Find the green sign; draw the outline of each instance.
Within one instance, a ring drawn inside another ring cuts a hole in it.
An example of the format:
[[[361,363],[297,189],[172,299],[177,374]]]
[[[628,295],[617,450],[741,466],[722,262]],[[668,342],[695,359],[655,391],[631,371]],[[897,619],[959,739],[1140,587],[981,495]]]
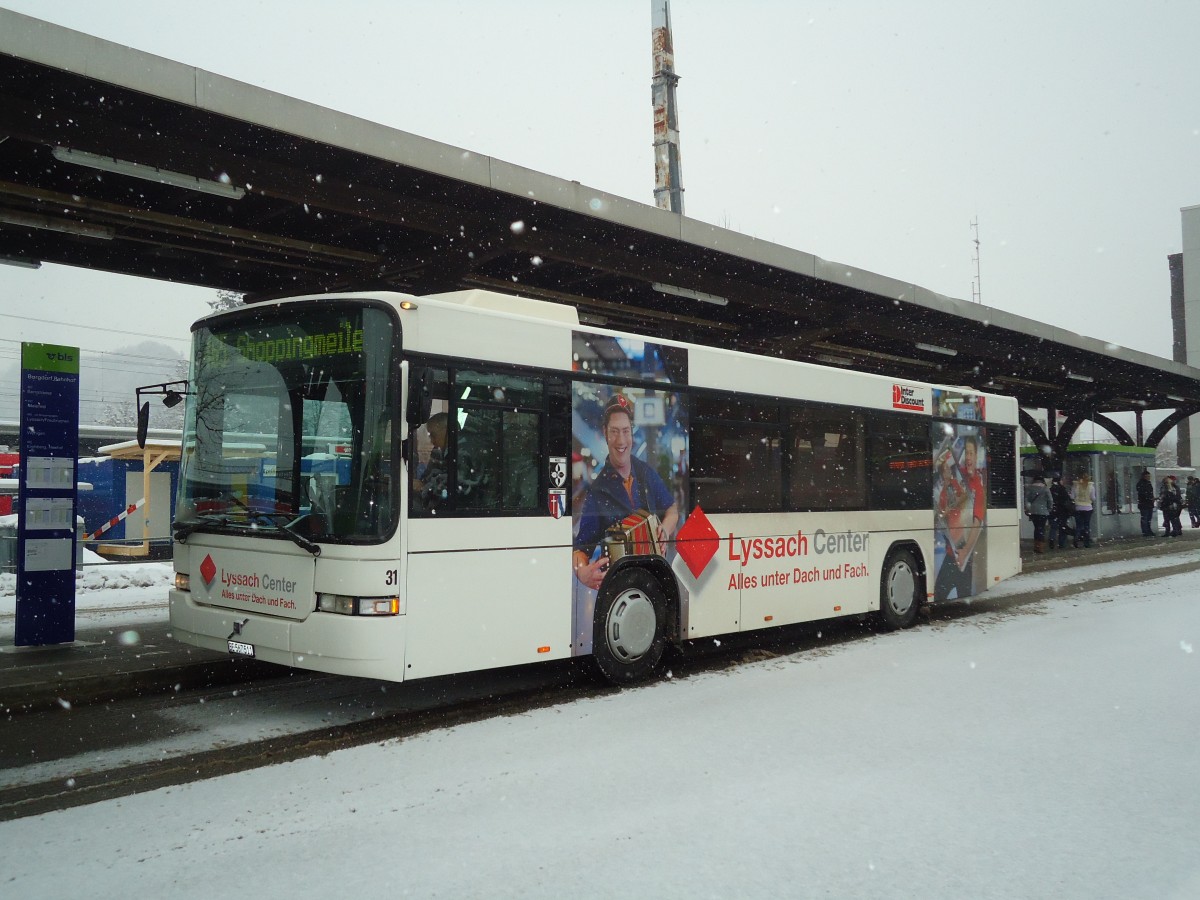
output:
[[[22,368],[27,370],[54,372],[79,375],[79,348],[65,346],[22,342]]]

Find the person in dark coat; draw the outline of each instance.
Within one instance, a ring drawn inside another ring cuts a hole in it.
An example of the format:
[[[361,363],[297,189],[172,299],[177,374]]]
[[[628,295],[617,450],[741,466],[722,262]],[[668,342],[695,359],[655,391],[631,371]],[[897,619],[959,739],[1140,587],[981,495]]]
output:
[[[1189,514],[1192,528],[1200,528],[1200,478],[1189,476],[1186,489],[1185,500]]]
[[[1051,527],[1051,544],[1057,534],[1057,546],[1059,550],[1065,547],[1068,534],[1073,536],[1075,532],[1070,523],[1074,513],[1074,505],[1069,492],[1061,482],[1061,476],[1054,476],[1050,490],[1053,503],[1053,523]]]
[[[1148,469],[1144,469],[1136,485],[1137,502],[1141,518],[1141,529],[1143,537],[1153,537],[1154,533],[1153,526],[1153,514],[1155,506],[1155,494],[1151,475]]]
[[[1183,498],[1177,484],[1175,476],[1167,476],[1163,481],[1159,497],[1159,506],[1163,516],[1164,524],[1164,537],[1174,537],[1181,536],[1182,532],[1180,517],[1183,507]]]

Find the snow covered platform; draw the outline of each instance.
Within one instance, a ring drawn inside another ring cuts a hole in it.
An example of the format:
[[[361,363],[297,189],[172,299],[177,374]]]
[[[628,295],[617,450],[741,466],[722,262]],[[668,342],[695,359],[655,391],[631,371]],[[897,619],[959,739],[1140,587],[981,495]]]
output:
[[[36,648],[14,647],[15,574],[0,574],[0,713],[12,714],[60,705],[66,708],[139,694],[149,694],[244,681],[250,678],[286,675],[287,669],[253,661],[231,661],[228,657],[181,644],[170,639],[166,596],[173,577],[171,562],[104,563],[97,555],[85,550],[85,567],[77,574],[75,643]]]
[[[177,643],[169,637],[166,598],[171,575],[170,562],[87,566],[78,577],[75,644],[16,652],[13,642],[15,576],[0,574],[0,713],[8,714],[107,701],[130,695],[160,693],[287,675],[287,669],[251,660],[239,660]],[[1024,574],[1125,561],[1158,558],[1158,566],[1172,566],[1167,556],[1190,555],[1200,547],[1200,530],[1186,529],[1180,538],[1168,539],[1160,537],[1111,541],[1085,549],[1071,548],[1033,556],[1031,546],[1023,549]],[[1021,576],[1001,586],[1001,591],[1009,595],[1020,590]],[[1094,578],[1112,577],[1108,566],[1098,566]],[[985,604],[995,591],[969,602]],[[956,600],[940,608],[954,608]]]

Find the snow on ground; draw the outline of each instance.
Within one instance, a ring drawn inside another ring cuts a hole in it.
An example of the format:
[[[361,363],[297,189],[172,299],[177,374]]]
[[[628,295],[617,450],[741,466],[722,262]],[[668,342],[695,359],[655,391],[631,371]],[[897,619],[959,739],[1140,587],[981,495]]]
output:
[[[10,896],[155,896],[210,898],[215,889],[268,898],[302,894],[435,897],[923,897],[1188,898],[1200,896],[1200,862],[1197,858],[1200,706],[1196,701],[1200,612],[1194,574],[1075,594],[1020,609],[1038,614],[969,617],[634,689],[0,825],[0,884]],[[1078,583],[1083,570],[1023,576],[1002,590],[1032,589],[1033,578]],[[1104,566],[1143,570],[1151,559]]]
[[[148,621],[166,621],[168,592],[175,578],[171,562],[107,563],[99,556],[85,549],[84,567],[76,576],[76,631],[90,627],[120,628],[133,627]],[[16,576],[12,573],[0,573],[0,645],[13,644],[16,602],[15,597]]]

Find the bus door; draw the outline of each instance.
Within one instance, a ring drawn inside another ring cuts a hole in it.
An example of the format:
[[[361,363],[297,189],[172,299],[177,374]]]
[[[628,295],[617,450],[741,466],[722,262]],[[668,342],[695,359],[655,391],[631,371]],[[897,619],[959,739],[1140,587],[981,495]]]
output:
[[[551,467],[557,460],[565,474],[570,432],[566,386],[550,376],[480,364],[414,366],[409,391],[424,383],[432,394],[427,421],[410,428],[407,545],[409,634],[406,653],[409,678],[570,656],[570,572],[571,521],[564,495],[550,491]],[[553,497],[565,499],[556,511]]]

